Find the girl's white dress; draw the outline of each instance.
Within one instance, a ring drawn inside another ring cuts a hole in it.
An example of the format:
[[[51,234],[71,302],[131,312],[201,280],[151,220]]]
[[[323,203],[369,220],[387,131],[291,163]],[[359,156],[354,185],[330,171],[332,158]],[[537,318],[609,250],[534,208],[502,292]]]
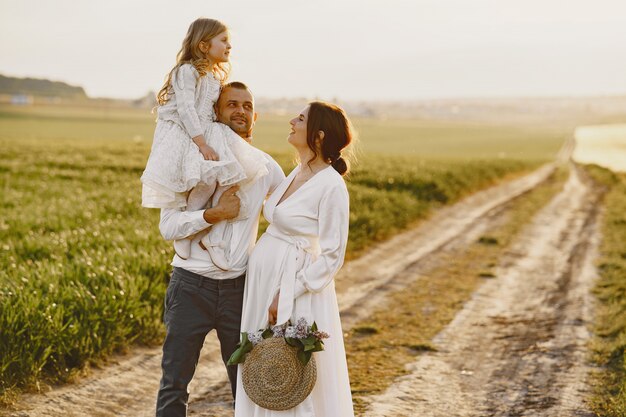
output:
[[[299,170],[298,165],[265,202],[264,216],[271,223],[256,245],[250,257],[244,295],[241,330],[251,332],[265,328],[268,323],[268,308],[280,288],[278,324],[304,317],[310,322],[315,319],[319,329],[328,333],[331,337],[325,340],[325,351],[314,353],[317,363],[317,382],[312,392],[303,403],[290,410],[282,411],[273,411],[261,408],[252,402],[246,394],[241,382],[241,366],[239,370],[235,411],[235,417],[353,417],[353,408],[341,325],[333,278],[343,263],[347,243],[349,214],[349,197],[343,178],[330,166],[319,172],[283,201],[278,203]]]
[[[158,107],[158,117],[151,152],[144,172],[141,178],[143,184],[142,195],[142,203],[143,207],[162,208],[181,208],[187,206],[187,192],[200,182],[225,186],[240,183],[245,194],[244,186],[267,174],[266,161],[263,153],[246,142],[226,125],[216,122],[214,105],[220,95],[221,83],[210,73],[201,78],[193,65],[184,63],[171,75],[172,93],[168,102]],[[219,155],[219,161],[206,161],[191,138],[203,134],[206,141]]]

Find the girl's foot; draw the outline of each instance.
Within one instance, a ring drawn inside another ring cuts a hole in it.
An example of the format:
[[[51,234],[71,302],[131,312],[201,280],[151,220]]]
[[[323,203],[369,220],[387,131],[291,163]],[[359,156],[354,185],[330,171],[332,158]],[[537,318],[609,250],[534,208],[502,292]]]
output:
[[[202,238],[200,243],[205,247],[209,254],[214,265],[220,269],[226,271],[230,270],[230,265],[226,257],[225,251],[224,249],[226,245],[224,241],[217,243],[212,242],[209,238],[209,234],[208,234]]]

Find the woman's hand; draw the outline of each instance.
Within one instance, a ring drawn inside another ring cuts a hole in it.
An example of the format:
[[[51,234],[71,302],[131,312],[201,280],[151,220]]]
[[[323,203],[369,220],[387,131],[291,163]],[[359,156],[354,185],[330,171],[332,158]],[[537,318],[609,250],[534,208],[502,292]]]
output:
[[[268,310],[268,320],[270,325],[272,326],[276,324],[277,319],[278,303],[279,299],[280,291],[279,291],[274,298]]]
[[[217,153],[213,150],[213,148],[208,145],[204,144],[199,145],[199,149],[205,160],[219,161],[219,157]]]

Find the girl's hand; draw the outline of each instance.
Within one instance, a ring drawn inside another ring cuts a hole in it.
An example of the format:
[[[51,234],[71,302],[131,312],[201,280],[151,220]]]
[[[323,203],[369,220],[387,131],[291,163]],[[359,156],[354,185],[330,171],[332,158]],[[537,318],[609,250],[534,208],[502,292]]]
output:
[[[205,160],[209,160],[218,161],[219,157],[217,153],[210,146],[205,144],[200,144],[199,149]]]
[[[280,291],[279,291],[274,298],[268,310],[268,316],[269,324],[273,326],[274,325],[276,324],[277,319],[278,301],[279,299]]]

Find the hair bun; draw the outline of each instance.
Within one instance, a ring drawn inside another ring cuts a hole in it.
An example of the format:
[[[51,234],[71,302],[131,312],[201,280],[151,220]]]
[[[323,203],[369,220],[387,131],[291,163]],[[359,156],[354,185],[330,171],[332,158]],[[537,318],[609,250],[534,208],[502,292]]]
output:
[[[346,160],[343,157],[339,156],[331,164],[336,171],[341,175],[344,175],[348,170],[348,164]]]

